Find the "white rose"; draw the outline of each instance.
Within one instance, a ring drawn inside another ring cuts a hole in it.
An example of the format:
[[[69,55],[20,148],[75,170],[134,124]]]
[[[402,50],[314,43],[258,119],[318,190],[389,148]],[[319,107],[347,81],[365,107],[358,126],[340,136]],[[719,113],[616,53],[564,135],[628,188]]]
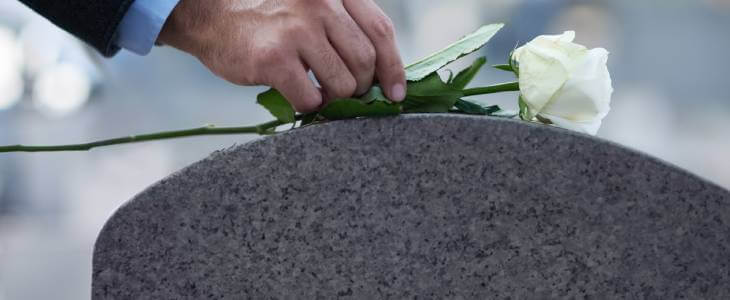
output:
[[[556,126],[593,135],[597,133],[601,125],[602,120],[610,110],[610,101],[613,90],[610,76],[607,66],[608,51],[602,48],[589,49],[573,42],[576,33],[568,31],[561,35],[542,35],[514,51],[512,59],[517,62],[519,70],[519,83],[522,99],[527,106],[528,118],[537,118],[544,121],[548,120]]]

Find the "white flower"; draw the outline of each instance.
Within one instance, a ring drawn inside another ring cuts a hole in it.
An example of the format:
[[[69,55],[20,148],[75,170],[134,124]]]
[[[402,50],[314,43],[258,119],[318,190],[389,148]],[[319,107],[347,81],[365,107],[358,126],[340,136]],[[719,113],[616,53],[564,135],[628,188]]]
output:
[[[602,48],[590,49],[573,42],[576,34],[572,31],[568,31],[561,35],[542,35],[514,51],[512,59],[517,62],[519,70],[519,82],[522,100],[527,107],[527,118],[532,119],[536,117],[543,121],[548,121],[557,126],[593,135],[597,133],[601,125],[602,120],[610,110],[610,101],[613,90],[610,75],[606,65],[609,52]]]

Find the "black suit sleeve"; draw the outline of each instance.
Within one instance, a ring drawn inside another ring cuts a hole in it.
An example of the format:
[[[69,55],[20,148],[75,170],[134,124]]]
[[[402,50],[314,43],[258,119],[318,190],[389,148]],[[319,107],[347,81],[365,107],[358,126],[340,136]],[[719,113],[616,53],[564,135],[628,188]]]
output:
[[[135,0],[19,0],[23,3],[55,24],[86,42],[108,57],[116,53],[120,49],[113,42],[119,23],[126,13],[130,6]],[[141,0],[145,1],[156,1],[154,0]]]

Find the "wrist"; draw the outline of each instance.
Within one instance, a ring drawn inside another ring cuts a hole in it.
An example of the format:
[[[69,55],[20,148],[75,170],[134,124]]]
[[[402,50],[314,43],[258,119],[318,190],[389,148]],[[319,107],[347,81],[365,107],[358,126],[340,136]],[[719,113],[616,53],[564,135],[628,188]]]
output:
[[[208,6],[207,0],[205,5],[196,0],[181,0],[178,5],[174,8],[168,19],[166,20],[158,37],[157,44],[168,45],[196,56],[200,53],[201,45],[205,44],[206,31],[205,26],[209,24],[207,16]]]

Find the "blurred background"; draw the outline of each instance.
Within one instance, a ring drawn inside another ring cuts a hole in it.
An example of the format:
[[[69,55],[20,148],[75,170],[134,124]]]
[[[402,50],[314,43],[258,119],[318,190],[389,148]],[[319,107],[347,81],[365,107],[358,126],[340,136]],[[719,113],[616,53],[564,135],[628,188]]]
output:
[[[730,82],[730,39],[726,30],[730,27],[730,0],[613,0],[609,1],[545,0],[400,0],[379,2],[395,22],[403,57],[408,63],[450,43],[486,23],[506,22],[507,26],[481,54],[487,54],[491,64],[505,63],[508,51],[540,34],[576,30],[577,41],[591,47],[605,47],[612,53],[609,63],[615,90],[611,112],[598,136],[661,158],[730,189],[730,97],[727,89]],[[123,51],[112,59],[103,59],[74,39],[15,1],[0,1],[0,144],[48,144],[82,142],[131,134],[201,126],[207,123],[222,125],[256,124],[271,118],[253,100],[263,88],[233,86],[213,76],[192,57],[168,48],[157,48],[144,58]],[[163,177],[207,156],[210,152],[252,139],[246,136],[196,138],[112,147],[84,153],[28,154],[0,154],[0,299],[84,299],[90,297],[91,257],[94,240],[106,219],[125,201]],[[477,81],[482,85],[514,80],[509,73],[488,70]],[[480,98],[485,103],[495,103],[514,110],[517,95],[501,94]],[[470,63],[470,58],[452,68],[457,69]]]

